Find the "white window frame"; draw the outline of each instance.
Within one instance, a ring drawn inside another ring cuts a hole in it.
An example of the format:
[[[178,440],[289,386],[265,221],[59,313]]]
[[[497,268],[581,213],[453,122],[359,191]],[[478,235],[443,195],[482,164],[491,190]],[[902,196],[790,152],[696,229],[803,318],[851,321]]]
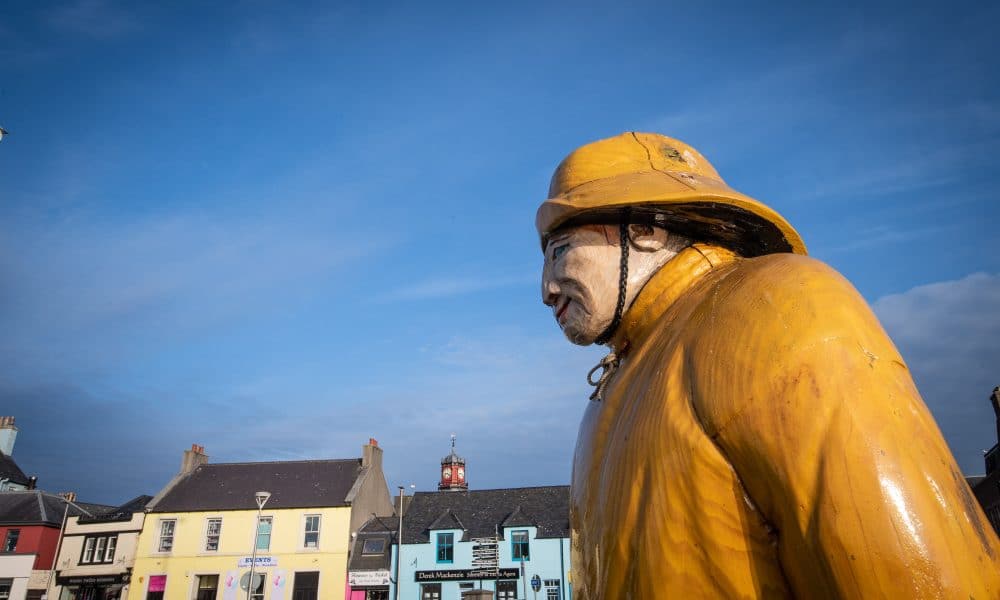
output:
[[[85,537],[81,553],[78,564],[82,565],[113,564],[117,549],[117,533],[105,533],[107,534],[88,535]]]
[[[156,539],[156,544],[155,549],[157,553],[165,554],[166,553],[171,553],[173,548],[176,532],[177,518],[172,518],[170,519],[160,519],[159,523],[158,532]],[[164,528],[169,523],[171,528],[169,538],[170,548],[165,550],[163,548],[164,541],[168,538],[164,533]]]
[[[273,536],[274,526],[274,519],[272,515],[260,515],[259,521],[255,521],[255,527],[252,533],[252,548],[256,548],[258,552],[262,551],[266,552],[270,552],[270,548]],[[266,521],[269,522],[271,526],[267,536],[268,543],[266,547],[262,548],[257,545],[260,537],[260,525]]]
[[[320,514],[307,514],[303,516],[303,548],[309,550],[318,550],[320,545],[321,532],[322,526],[322,519]],[[316,518],[316,527],[315,531],[309,531],[309,523],[312,518]],[[308,540],[308,536],[312,533],[314,533],[316,538],[314,545],[309,545]]]
[[[0,600],[9,600],[12,591],[14,579],[12,578],[0,578],[0,583],[6,587],[6,590],[0,590],[1,595],[0,596]]]
[[[203,548],[205,552],[210,552],[214,553],[218,552],[221,545],[221,537],[223,518],[221,517],[207,517],[205,524],[205,542]],[[213,522],[218,522],[218,531],[214,534],[215,542],[215,549],[209,547],[212,536],[211,529]]]

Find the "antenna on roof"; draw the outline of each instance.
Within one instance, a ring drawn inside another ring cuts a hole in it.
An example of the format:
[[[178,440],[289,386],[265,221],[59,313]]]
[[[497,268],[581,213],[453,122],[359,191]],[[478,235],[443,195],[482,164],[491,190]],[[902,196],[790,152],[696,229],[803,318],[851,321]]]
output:
[[[457,434],[453,433],[451,435],[451,446],[454,451],[456,439],[456,435]]]

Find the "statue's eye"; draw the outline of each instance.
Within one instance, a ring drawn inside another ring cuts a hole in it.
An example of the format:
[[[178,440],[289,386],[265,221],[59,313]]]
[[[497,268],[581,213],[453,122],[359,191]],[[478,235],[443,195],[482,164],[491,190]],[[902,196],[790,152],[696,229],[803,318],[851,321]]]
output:
[[[552,252],[552,259],[556,260],[569,249],[569,244],[564,244],[555,247]]]

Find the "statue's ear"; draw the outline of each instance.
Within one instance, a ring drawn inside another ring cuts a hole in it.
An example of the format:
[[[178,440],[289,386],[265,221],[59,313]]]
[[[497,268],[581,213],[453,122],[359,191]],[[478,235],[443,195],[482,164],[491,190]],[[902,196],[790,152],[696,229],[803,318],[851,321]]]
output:
[[[629,224],[628,229],[629,237],[632,247],[641,252],[655,252],[665,248],[668,237],[668,232],[663,228],[642,224]]]

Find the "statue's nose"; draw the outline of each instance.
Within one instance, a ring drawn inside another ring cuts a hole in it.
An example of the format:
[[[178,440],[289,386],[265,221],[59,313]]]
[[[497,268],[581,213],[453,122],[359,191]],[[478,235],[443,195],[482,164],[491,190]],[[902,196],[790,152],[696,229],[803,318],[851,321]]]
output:
[[[549,306],[554,306],[561,291],[556,281],[547,275],[543,277],[542,288],[542,299],[543,303]]]

